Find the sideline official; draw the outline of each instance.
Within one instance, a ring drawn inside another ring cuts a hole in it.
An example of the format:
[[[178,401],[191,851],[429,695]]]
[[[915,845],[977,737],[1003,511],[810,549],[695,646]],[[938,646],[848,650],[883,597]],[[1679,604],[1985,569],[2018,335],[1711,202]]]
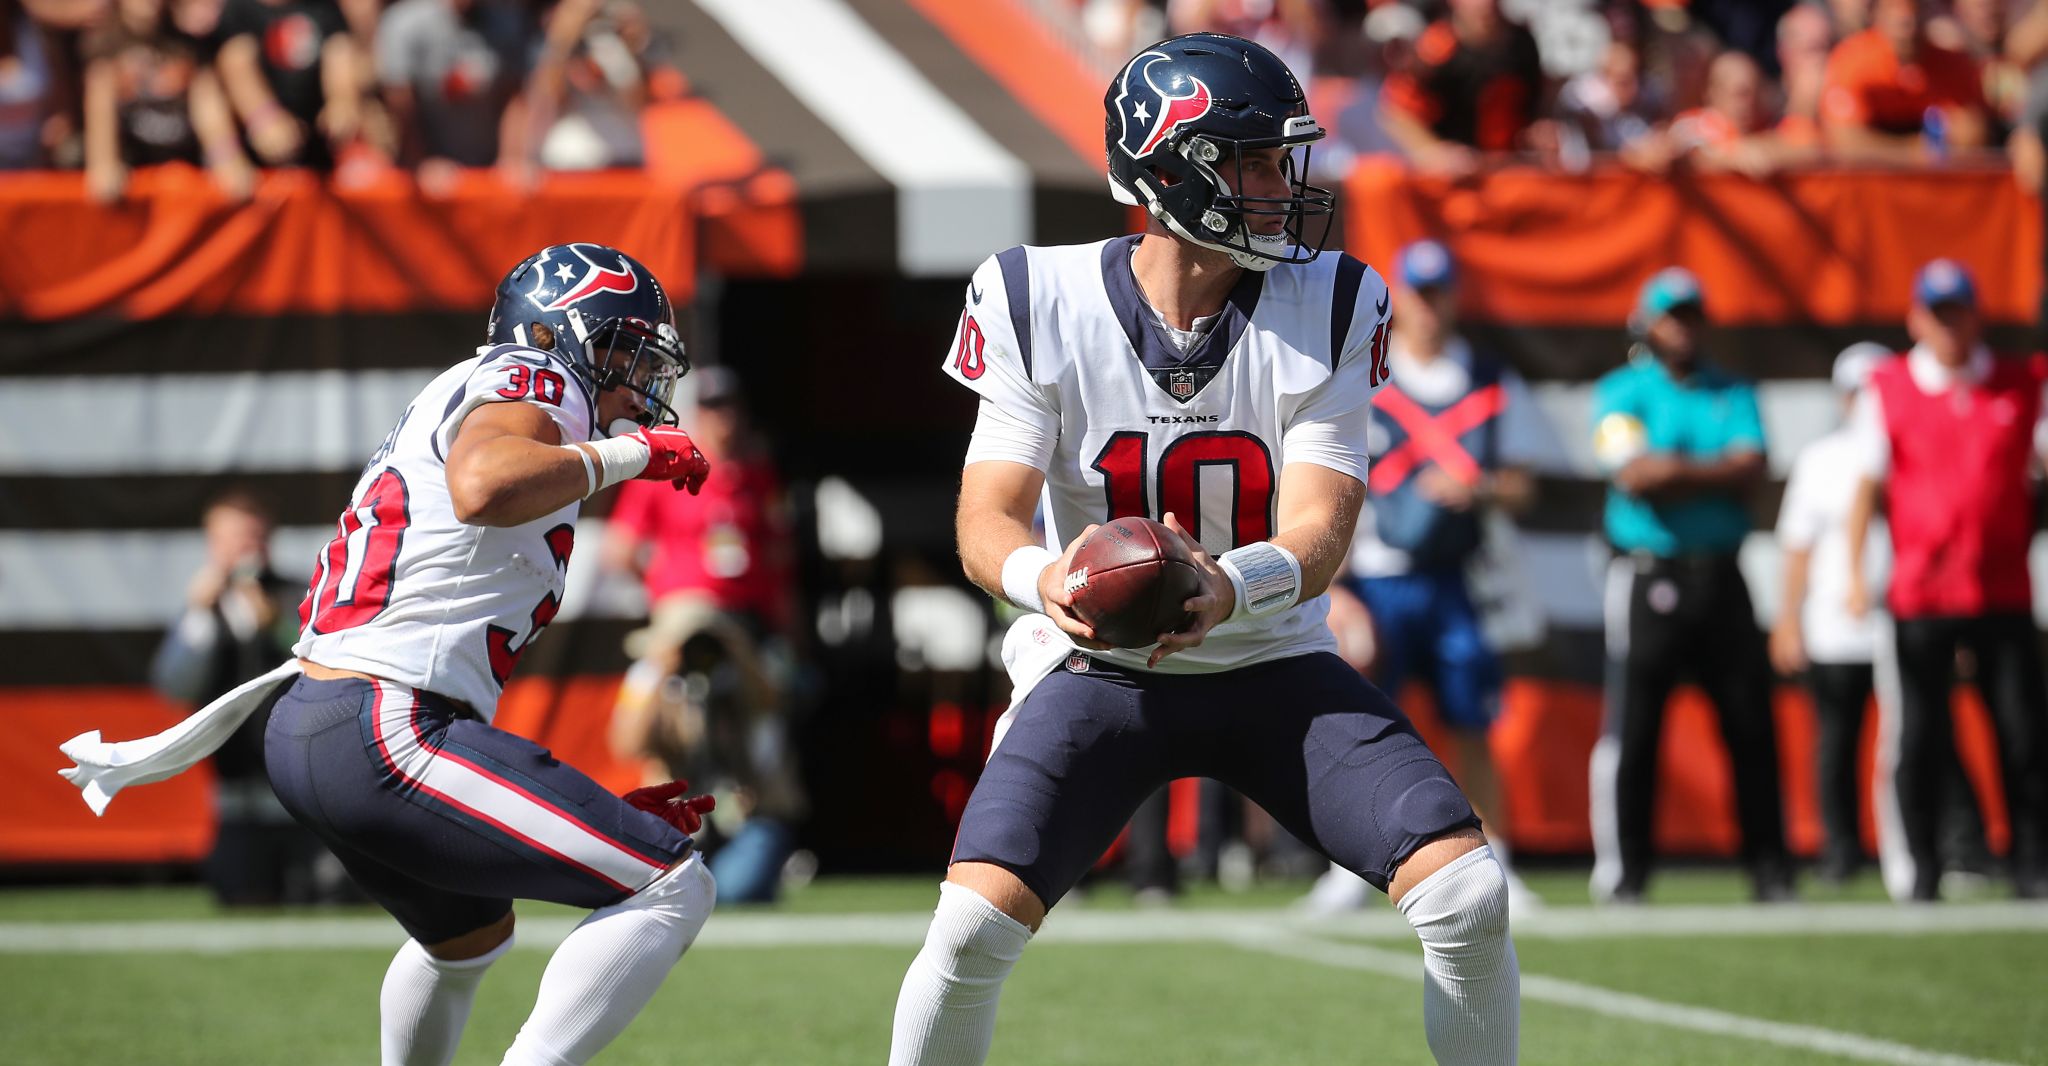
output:
[[[1751,526],[1745,497],[1765,476],[1765,441],[1753,387],[1700,359],[1699,344],[1705,321],[1701,287],[1691,273],[1673,266],[1646,283],[1629,324],[1638,342],[1627,365],[1605,375],[1596,386],[1593,416],[1596,455],[1612,475],[1604,528],[1614,551],[1606,599],[1609,666],[1606,721],[1590,767],[1596,863],[1591,886],[1596,901],[1635,902],[1644,894],[1649,873],[1659,745],[1667,700],[1682,678],[1696,682],[1712,700],[1732,763],[1743,856],[1758,900],[1784,900],[1793,894],[1784,849],[1776,744],[1771,715],[1771,677],[1765,647],[1736,555]]]

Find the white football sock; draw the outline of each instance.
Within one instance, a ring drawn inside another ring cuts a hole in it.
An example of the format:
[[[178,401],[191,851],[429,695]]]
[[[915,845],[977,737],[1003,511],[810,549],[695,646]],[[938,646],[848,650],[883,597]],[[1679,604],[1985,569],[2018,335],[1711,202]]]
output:
[[[1397,905],[1419,935],[1424,951],[1424,1021],[1428,1044],[1439,1066],[1512,1066],[1517,1056],[1520,1000],[1518,964],[1509,932],[1508,884],[1501,868],[1484,845],[1457,858],[1410,889]]]
[[[650,999],[699,932],[715,903],[715,884],[701,857],[695,854],[621,902],[594,911],[571,931],[553,954],[544,973],[536,1005],[502,1062],[507,1066],[581,1066],[619,1035]]]
[[[895,1014],[889,1066],[976,1066],[985,1061],[992,1041],[1001,986],[1031,938],[1030,930],[966,886],[942,882],[941,895],[924,945],[906,973]]]
[[[443,960],[433,957],[417,940],[408,940],[395,955],[385,975],[380,994],[381,1058],[382,1066],[446,1066],[454,1056],[477,989],[486,969],[511,948],[512,938],[483,955],[465,960]]]

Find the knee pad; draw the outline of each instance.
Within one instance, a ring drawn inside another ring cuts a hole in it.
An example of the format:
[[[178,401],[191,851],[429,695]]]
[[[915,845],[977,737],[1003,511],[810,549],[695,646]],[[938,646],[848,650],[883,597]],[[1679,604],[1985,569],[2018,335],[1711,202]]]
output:
[[[1488,846],[1482,846],[1459,856],[1426,878],[1405,894],[1397,907],[1417,931],[1426,949],[1455,951],[1496,941],[1508,935],[1509,897],[1507,877]]]
[[[693,852],[681,863],[667,870],[623,900],[592,912],[590,920],[613,914],[642,913],[687,932],[681,946],[686,947],[703,925],[715,905],[717,895],[715,879],[700,854]]]
[[[416,951],[419,958],[437,971],[448,974],[468,972],[477,973],[487,968],[508,953],[514,946],[516,934],[508,934],[505,940],[481,955],[461,960],[445,960],[434,956],[415,940],[409,940],[400,952]]]
[[[972,889],[962,885],[947,882],[941,884],[941,897],[928,933],[925,950],[934,954],[952,979],[963,981],[1000,981],[1015,964],[1032,935],[1028,929]]]

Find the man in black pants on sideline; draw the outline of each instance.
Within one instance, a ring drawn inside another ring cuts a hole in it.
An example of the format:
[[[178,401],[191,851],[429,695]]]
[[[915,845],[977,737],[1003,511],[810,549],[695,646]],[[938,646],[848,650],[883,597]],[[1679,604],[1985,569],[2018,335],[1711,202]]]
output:
[[[1609,662],[1606,721],[1591,762],[1591,794],[1596,861],[1591,888],[1596,901],[1637,902],[1644,893],[1650,866],[1658,753],[1666,702],[1680,679],[1691,678],[1711,697],[1733,766],[1743,855],[1759,901],[1785,900],[1793,895],[1784,846],[1769,664],[1736,555],[1751,526],[1744,498],[1765,475],[1764,438],[1753,387],[1699,359],[1699,339],[1705,320],[1698,279],[1676,267],[1659,272],[1645,285],[1629,324],[1638,341],[1628,364],[1605,375],[1596,386],[1593,415],[1596,456],[1613,473],[1604,526],[1615,552],[1606,595]]]

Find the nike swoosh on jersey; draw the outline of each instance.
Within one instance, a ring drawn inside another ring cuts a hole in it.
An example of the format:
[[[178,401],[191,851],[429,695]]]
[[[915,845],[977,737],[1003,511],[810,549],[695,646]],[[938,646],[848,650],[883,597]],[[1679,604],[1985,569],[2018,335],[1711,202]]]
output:
[[[1389,298],[1389,294],[1384,290],[1376,303],[1375,312],[1377,317],[1384,317],[1387,313]]]
[[[980,289],[971,282],[969,284],[971,302],[978,305],[982,297],[982,293]]]

